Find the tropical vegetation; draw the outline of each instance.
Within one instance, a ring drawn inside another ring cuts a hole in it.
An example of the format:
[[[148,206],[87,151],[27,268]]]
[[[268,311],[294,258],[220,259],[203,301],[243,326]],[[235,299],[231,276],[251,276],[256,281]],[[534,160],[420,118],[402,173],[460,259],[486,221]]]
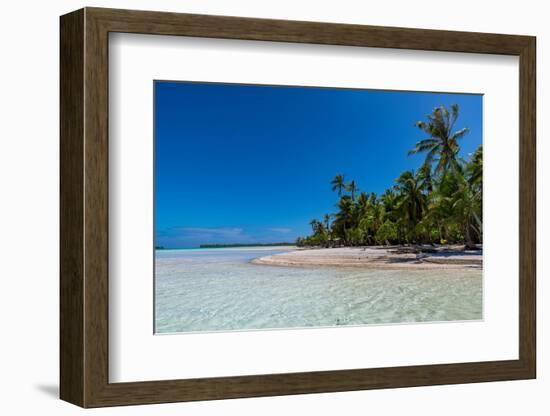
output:
[[[449,110],[444,106],[436,107],[425,121],[418,121],[415,126],[426,134],[426,138],[416,143],[408,154],[425,154],[424,160],[417,170],[404,171],[395,179],[395,183],[381,194],[361,191],[355,180],[346,181],[345,174],[338,173],[330,183],[332,189],[338,196],[335,213],[327,213],[320,219],[314,219],[310,222],[312,234],[296,241],[297,246],[319,246],[323,247],[404,244],[463,244],[468,248],[474,248],[482,242],[482,144],[465,160],[459,156],[460,148],[459,141],[470,132],[468,128],[455,129],[459,114],[459,105],[452,105]]]

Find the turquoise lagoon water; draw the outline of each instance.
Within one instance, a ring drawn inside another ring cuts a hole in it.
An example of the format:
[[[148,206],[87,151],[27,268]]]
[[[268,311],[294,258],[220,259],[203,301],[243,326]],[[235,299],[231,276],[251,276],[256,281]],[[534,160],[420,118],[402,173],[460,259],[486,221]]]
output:
[[[482,274],[480,270],[378,270],[347,268],[308,268],[255,265],[250,263],[250,259],[283,252],[281,249],[234,249],[156,250],[155,273],[155,333],[167,333],[197,331],[220,331],[354,325],[482,319]]]

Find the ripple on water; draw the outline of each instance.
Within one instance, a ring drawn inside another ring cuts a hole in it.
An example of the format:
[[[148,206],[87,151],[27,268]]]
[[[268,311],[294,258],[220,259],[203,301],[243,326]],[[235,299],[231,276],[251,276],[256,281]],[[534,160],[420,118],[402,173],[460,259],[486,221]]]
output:
[[[248,263],[252,258],[273,254],[268,250],[201,250],[157,251],[155,273],[155,324],[157,333],[265,329],[349,325],[465,320],[482,320],[482,271],[475,270],[372,270],[325,268],[302,268],[256,265]]]

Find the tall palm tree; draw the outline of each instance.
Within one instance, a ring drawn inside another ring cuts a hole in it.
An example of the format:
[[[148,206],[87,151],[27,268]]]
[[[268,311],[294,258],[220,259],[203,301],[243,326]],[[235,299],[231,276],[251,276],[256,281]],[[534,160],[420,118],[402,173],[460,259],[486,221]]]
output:
[[[324,214],[323,218],[323,222],[324,226],[327,231],[330,230],[330,219],[332,215],[330,214]]]
[[[346,191],[349,192],[350,192],[352,200],[353,201],[355,201],[355,194],[358,190],[357,184],[356,184],[355,180],[353,180],[347,184],[346,185]]]
[[[409,154],[426,153],[425,164],[430,166],[437,160],[436,171],[437,173],[445,172],[450,169],[456,172],[461,169],[457,157],[459,150],[459,146],[458,141],[469,132],[469,128],[463,128],[454,132],[454,127],[459,115],[459,108],[457,104],[452,104],[450,113],[446,106],[435,107],[431,114],[427,116],[428,121],[417,121],[416,126],[430,136],[416,143],[415,148],[409,151]]]
[[[332,191],[338,191],[338,195],[339,197],[342,195],[342,191],[346,188],[345,181],[345,176],[342,174],[338,174],[332,179],[331,183],[332,187]]]

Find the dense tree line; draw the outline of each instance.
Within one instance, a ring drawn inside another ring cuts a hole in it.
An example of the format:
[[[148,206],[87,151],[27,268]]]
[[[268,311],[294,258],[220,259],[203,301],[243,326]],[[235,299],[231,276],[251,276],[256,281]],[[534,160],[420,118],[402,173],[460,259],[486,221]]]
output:
[[[418,169],[401,173],[393,185],[381,194],[361,192],[355,180],[346,181],[344,174],[337,174],[331,182],[332,190],[338,194],[337,212],[311,221],[312,235],[297,240],[297,246],[321,246],[325,247],[391,244],[426,243],[433,244],[464,243],[467,248],[474,248],[476,243],[482,243],[482,144],[465,160],[459,157],[459,140],[469,132],[469,128],[455,129],[459,111],[458,105],[452,105],[450,110],[443,106],[435,108],[425,121],[418,121],[415,126],[426,133],[427,137],[416,144],[409,154],[425,153],[425,159]]]

